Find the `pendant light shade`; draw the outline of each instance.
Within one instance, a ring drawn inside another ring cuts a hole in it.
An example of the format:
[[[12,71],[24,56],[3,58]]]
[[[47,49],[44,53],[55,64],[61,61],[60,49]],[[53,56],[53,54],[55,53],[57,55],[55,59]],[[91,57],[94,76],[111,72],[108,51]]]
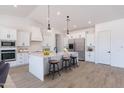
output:
[[[69,22],[70,20],[68,15],[66,20],[67,22],[67,35],[69,35]]]
[[[52,30],[51,29],[49,22],[48,25],[48,31]]]

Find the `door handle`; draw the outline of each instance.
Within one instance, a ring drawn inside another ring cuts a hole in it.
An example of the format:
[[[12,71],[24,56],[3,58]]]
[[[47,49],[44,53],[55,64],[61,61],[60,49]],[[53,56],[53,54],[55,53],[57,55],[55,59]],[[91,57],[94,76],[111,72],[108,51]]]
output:
[[[25,44],[26,43],[23,43],[23,47]]]
[[[7,38],[9,38],[9,35],[7,33]]]
[[[106,52],[109,53],[111,53],[111,51]]]

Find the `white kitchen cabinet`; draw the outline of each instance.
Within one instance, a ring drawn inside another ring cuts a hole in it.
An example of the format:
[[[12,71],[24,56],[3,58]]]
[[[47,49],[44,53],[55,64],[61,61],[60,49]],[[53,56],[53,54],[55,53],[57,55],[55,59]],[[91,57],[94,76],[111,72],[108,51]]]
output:
[[[86,32],[86,36],[85,47],[85,60],[91,62],[95,62],[95,37],[94,39],[95,35],[95,32],[93,31],[88,31],[90,32]],[[92,48],[94,50],[92,51],[88,51],[88,48]]]
[[[69,45],[68,41],[68,37],[66,37],[63,39],[64,47],[68,48],[68,43]]]
[[[50,47],[50,50],[53,51],[54,51],[56,41],[55,37],[55,33],[54,32],[52,33],[44,33],[43,36],[43,47]]]
[[[31,41],[42,41],[42,34],[40,28],[36,27],[32,27],[31,30]]]
[[[15,67],[17,65],[16,61],[9,61],[11,62],[6,62],[10,64],[10,67]]]
[[[69,39],[68,37],[61,34],[57,34],[56,37],[56,42],[57,46],[56,44],[57,50],[59,52],[63,51],[64,48],[68,48],[69,41],[68,43]]]
[[[18,35],[17,40],[17,46],[30,46],[30,32],[23,31],[19,31],[17,37]]]
[[[10,67],[14,67],[24,65],[29,63],[29,57],[28,53],[18,53],[17,56],[16,61],[14,61],[6,62],[10,64]]]
[[[29,63],[29,57],[28,53],[18,53],[17,56],[17,60],[16,64],[17,66],[27,64]]]
[[[15,29],[5,28],[1,28],[0,26],[0,40],[11,40],[15,41],[17,39],[17,35],[15,34],[17,34]]]
[[[85,61],[91,62],[95,62],[94,58],[95,60],[95,56],[94,52],[86,52],[85,55]]]
[[[11,29],[9,30],[8,31],[9,36],[10,34],[10,38],[7,40],[17,40],[17,31],[15,29]]]

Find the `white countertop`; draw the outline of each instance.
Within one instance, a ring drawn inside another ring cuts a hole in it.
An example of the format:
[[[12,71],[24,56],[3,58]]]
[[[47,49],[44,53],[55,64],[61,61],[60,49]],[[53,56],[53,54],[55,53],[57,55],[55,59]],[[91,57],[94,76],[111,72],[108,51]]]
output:
[[[53,53],[47,56],[43,55],[43,53],[41,52],[36,52],[32,53],[29,53],[29,55],[32,55],[42,57],[46,58],[51,57],[56,55],[57,54]]]
[[[43,53],[41,52],[35,52],[33,53],[29,53],[29,55],[37,56],[46,58],[53,57],[61,56],[65,53],[64,52],[52,53],[51,54],[47,56],[43,55]],[[68,53],[73,55],[78,56],[78,52],[68,52]]]

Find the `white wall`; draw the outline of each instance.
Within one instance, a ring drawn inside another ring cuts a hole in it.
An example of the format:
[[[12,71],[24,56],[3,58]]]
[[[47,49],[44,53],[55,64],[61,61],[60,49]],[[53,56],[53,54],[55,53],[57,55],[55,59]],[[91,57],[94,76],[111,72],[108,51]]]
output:
[[[95,35],[96,39],[95,38],[96,44],[96,58],[95,56],[96,63],[98,63],[98,59],[97,50],[98,49],[97,42],[97,33],[100,31],[110,31],[111,33],[111,65],[114,66],[120,67],[124,67],[124,19],[118,19],[120,20],[116,20],[112,21],[99,24],[96,24],[95,29],[96,33],[95,31]]]
[[[69,37],[69,39],[80,38],[85,37],[85,32],[90,30],[88,29],[80,29],[82,30],[77,30],[70,32]]]
[[[42,49],[42,42],[31,42],[31,44],[29,48],[28,46],[29,51],[41,51]]]
[[[4,15],[0,15],[0,25],[3,26],[4,26],[17,29],[27,29],[28,28],[29,30],[30,26],[39,26],[39,24],[38,24],[30,19],[29,19],[26,17],[22,17],[10,16]],[[41,27],[42,27],[42,26],[41,25]]]

